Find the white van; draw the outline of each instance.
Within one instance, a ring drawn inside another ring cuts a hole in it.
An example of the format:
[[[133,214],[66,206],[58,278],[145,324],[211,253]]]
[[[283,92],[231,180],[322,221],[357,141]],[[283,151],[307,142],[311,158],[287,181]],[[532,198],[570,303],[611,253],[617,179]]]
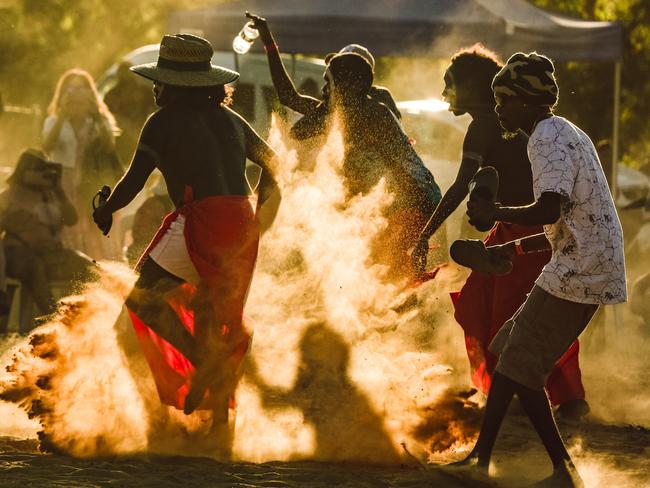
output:
[[[238,55],[233,52],[215,52],[211,63],[238,71],[241,76],[235,84],[235,92],[233,96],[233,108],[248,121],[265,138],[270,126],[271,112],[279,109],[276,92],[271,79],[266,55],[253,53]],[[299,92],[319,97],[322,86],[325,63],[322,59],[282,55],[283,61]],[[144,45],[121,58],[135,65],[156,62],[158,57],[159,44]],[[108,69],[98,82],[98,88],[102,96],[116,83],[117,62]]]

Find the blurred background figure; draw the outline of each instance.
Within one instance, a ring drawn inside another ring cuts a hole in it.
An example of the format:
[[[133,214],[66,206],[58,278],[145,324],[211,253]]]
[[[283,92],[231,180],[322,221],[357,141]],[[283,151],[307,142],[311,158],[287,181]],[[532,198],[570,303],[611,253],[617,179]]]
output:
[[[77,213],[62,187],[62,165],[47,161],[43,152],[31,149],[21,155],[13,173],[8,180],[9,188],[0,194],[0,232],[4,231],[3,248],[6,258],[6,276],[19,280],[23,288],[36,304],[41,314],[48,314],[55,311],[56,303],[51,285],[53,281],[63,282],[61,293],[70,294],[77,282],[92,279],[94,263],[88,257],[63,245],[60,233],[65,226],[73,226],[77,221]]]
[[[151,188],[148,197],[137,210],[132,218],[131,233],[131,242],[125,250],[125,255],[129,265],[134,266],[135,265],[160,226],[160,223],[166,215],[172,211],[174,207],[172,202],[168,195],[166,186],[163,178],[160,174],[156,182]]]
[[[151,88],[131,73],[129,69],[133,64],[124,59],[118,66],[116,84],[104,95],[104,102],[115,118],[120,129],[120,133],[116,140],[116,149],[121,161],[126,162],[130,161],[134,153],[140,131],[146,119],[156,109]]]
[[[10,310],[9,298],[7,293],[6,274],[6,261],[3,247],[0,244],[0,334],[6,333],[7,322],[6,320]]]
[[[76,68],[65,72],[59,79],[44,122],[42,134],[43,148],[49,157],[62,165],[62,187],[74,206],[80,218],[74,232],[65,232],[63,241],[68,245],[79,249],[97,259],[119,259],[121,251],[120,242],[104,238],[98,233],[90,218],[92,197],[103,184],[116,181],[122,173],[122,167],[115,146],[115,135],[119,132],[115,120],[105,103],[99,98],[93,78],[86,71]]]

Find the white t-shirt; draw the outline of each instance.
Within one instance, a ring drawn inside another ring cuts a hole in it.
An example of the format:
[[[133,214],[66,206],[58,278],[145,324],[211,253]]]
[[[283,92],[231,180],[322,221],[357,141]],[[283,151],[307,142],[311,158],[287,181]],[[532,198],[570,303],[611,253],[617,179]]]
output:
[[[609,188],[593,143],[583,131],[562,117],[553,116],[538,123],[528,141],[528,153],[532,169],[534,195],[537,200],[544,192],[559,193],[563,198],[560,217],[554,224],[544,226],[544,230],[552,248],[552,256],[535,283],[553,296],[580,303],[612,304],[626,301],[627,296],[622,229]]]

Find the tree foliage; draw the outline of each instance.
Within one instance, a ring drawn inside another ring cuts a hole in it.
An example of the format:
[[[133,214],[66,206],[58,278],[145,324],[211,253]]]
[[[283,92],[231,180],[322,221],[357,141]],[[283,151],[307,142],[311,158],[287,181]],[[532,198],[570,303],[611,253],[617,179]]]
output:
[[[623,60],[622,71],[620,148],[624,161],[635,166],[647,165],[650,154],[650,128],[647,115],[650,111],[650,2],[646,0],[532,0],[535,5],[546,9],[590,20],[617,21],[623,25]],[[613,86],[613,71],[610,63],[568,63],[558,66],[561,93],[559,109],[585,127],[594,138],[610,138],[608,131],[611,126]]]
[[[163,32],[167,15],[171,10],[217,4],[223,0],[0,0],[0,90],[7,101],[19,104],[46,104],[58,76],[69,67],[80,66],[97,75],[122,55],[140,45],[158,41]],[[650,3],[646,0],[530,0],[539,7],[590,20],[615,20],[622,23],[624,30],[624,53],[622,79],[621,120],[621,151],[629,162],[637,165],[644,164],[650,150],[650,130],[647,121],[650,105]],[[611,138],[613,90],[613,67],[611,63],[574,63],[558,63],[561,93],[559,111],[583,126],[595,140]]]
[[[158,42],[163,32],[167,16],[170,10],[202,5],[209,2],[198,0],[16,0],[0,8],[0,88],[5,94],[5,98],[21,104],[42,103],[51,96],[52,89],[59,75],[68,68],[79,66],[97,75],[127,52],[146,43]]]

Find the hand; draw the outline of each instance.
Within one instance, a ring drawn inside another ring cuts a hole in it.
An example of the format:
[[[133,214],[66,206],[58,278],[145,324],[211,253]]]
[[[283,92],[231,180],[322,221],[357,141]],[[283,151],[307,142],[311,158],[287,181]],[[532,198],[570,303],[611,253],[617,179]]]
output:
[[[506,244],[500,245],[490,246],[486,248],[488,252],[490,260],[496,267],[502,267],[507,270],[508,274],[512,269],[512,259],[516,253],[514,243],[511,242]]]
[[[481,226],[487,222],[494,222],[497,220],[496,216],[498,208],[497,204],[483,197],[477,193],[473,193],[470,198],[467,204],[467,214],[469,218],[469,223],[474,226]]]
[[[251,13],[246,12],[246,17],[253,22],[253,26],[257,29],[260,34],[260,38],[265,45],[271,44],[275,43],[271,35],[266,19]]]
[[[411,255],[411,259],[414,272],[418,278],[420,276],[424,273],[426,267],[429,248],[428,238],[421,236],[420,237]]]
[[[107,235],[112,225],[112,213],[107,210],[105,206],[100,206],[93,210],[93,219],[98,228],[102,231],[104,235]]]

